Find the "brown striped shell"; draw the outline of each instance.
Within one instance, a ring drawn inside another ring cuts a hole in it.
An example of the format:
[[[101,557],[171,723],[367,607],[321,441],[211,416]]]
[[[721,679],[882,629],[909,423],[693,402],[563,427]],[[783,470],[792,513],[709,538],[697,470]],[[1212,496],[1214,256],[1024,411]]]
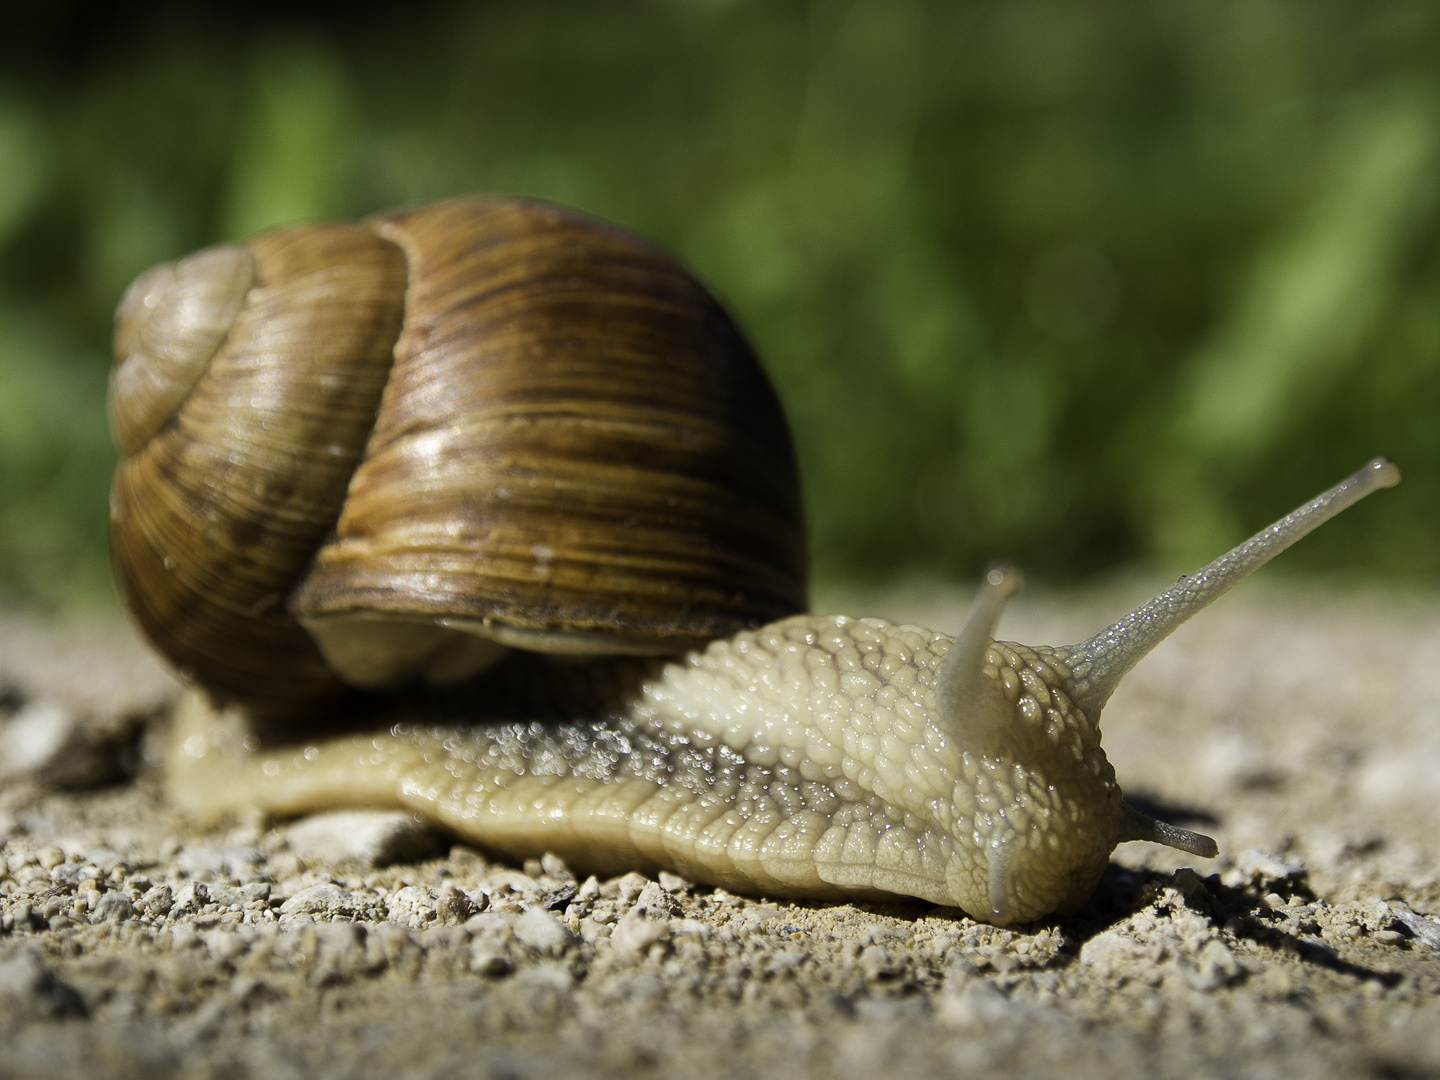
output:
[[[111,552],[118,588],[144,633],[181,671],[216,694],[274,712],[296,711],[355,686],[380,689],[417,677],[453,679],[483,668],[504,645],[564,653],[668,653],[805,609],[805,536],[793,447],[779,402],[753,354],[717,302],[671,257],[636,237],[562,207],[517,199],[458,199],[351,224],[297,226],[149,270],[133,284],[118,308],[110,418],[122,456],[111,492]]]

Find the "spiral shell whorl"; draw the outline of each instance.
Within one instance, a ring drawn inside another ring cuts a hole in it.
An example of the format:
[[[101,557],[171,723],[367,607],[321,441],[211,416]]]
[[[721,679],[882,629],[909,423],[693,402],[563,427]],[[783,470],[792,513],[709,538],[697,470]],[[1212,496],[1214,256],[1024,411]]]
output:
[[[165,424],[194,385],[232,326],[255,276],[255,258],[244,248],[227,246],[206,249],[174,264],[162,264],[145,273],[130,286],[117,309],[114,350],[117,362],[112,374],[109,397],[111,430],[122,453],[133,454]]]
[[[276,233],[251,241],[255,280],[227,335],[179,409],[146,444],[120,462],[112,489],[111,545],[115,576],[131,611],[161,652],[203,685],[227,695],[297,708],[339,690],[314,646],[286,610],[287,595],[335,521],[350,475],[370,430],[400,322],[405,268],[399,249],[357,227],[317,226]]]

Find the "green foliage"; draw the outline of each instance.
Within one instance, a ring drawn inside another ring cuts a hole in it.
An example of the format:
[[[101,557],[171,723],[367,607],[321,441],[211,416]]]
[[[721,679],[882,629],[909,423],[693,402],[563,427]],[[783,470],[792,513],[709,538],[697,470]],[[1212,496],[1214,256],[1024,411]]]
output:
[[[225,25],[197,16],[81,26],[99,14],[73,4],[36,30],[27,62],[0,64],[0,584],[35,599],[60,599],[102,583],[108,449],[102,419],[109,313],[128,280],[154,262],[290,220],[347,216],[465,191],[519,192],[574,204],[652,236],[681,253],[730,305],[766,360],[795,425],[807,485],[817,570],[825,578],[890,578],[912,570],[968,576],[996,555],[1015,559],[1034,576],[1065,581],[1135,561],[1187,570],[1381,451],[1400,461],[1407,483],[1326,529],[1286,559],[1292,567],[1359,567],[1416,580],[1440,572],[1440,426],[1440,8],[1420,0],[1374,5],[1324,0],[956,0],[514,2],[358,8],[338,24],[253,16]]]

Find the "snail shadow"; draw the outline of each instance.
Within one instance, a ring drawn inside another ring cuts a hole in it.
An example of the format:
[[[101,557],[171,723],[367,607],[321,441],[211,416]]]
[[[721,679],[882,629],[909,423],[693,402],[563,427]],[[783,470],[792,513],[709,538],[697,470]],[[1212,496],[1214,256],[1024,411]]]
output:
[[[1303,873],[1283,880],[1264,880],[1239,886],[1226,885],[1216,873],[1202,878],[1189,867],[1170,872],[1128,868],[1111,862],[1090,901],[1078,915],[1053,922],[1074,938],[1076,957],[1088,941],[1122,924],[1128,917],[1150,907],[1160,915],[1181,905],[1204,918],[1236,942],[1249,941],[1266,952],[1273,961],[1290,957],[1304,964],[1390,988],[1398,984],[1404,976],[1348,961],[1321,940],[1286,927],[1287,913],[1273,909],[1261,897],[1273,893],[1287,894],[1285,898],[1303,903],[1316,899]]]
[[[1142,794],[1127,793],[1126,801],[1133,809],[1167,824],[1186,827],[1214,827],[1220,825],[1220,819],[1210,812],[1192,806],[1169,802]]]

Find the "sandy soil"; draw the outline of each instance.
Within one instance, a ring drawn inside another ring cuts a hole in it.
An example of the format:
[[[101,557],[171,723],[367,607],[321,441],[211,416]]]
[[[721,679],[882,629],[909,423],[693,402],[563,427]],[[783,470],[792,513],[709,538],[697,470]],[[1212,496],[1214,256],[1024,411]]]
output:
[[[396,813],[273,822],[256,817],[203,831],[180,819],[161,802],[156,775],[173,684],[121,626],[0,616],[0,1076],[359,1076],[384,1075],[503,1077],[673,1075],[741,1077],[1019,1076],[1054,1070],[1068,1076],[1440,1077],[1440,607],[1433,596],[1297,594],[1251,585],[1188,625],[1135,672],[1105,713],[1105,746],[1132,801],[1218,838],[1223,854],[1213,863],[1134,843],[1122,846],[1090,906],[1076,918],[1002,931],[924,903],[830,905],[738,897],[671,877],[579,881],[555,858],[506,866]],[[1033,643],[1079,640],[1140,595],[1122,587],[1085,597],[1018,604],[1000,636]],[[845,609],[953,627],[967,598],[928,589],[906,596],[852,598]]]

